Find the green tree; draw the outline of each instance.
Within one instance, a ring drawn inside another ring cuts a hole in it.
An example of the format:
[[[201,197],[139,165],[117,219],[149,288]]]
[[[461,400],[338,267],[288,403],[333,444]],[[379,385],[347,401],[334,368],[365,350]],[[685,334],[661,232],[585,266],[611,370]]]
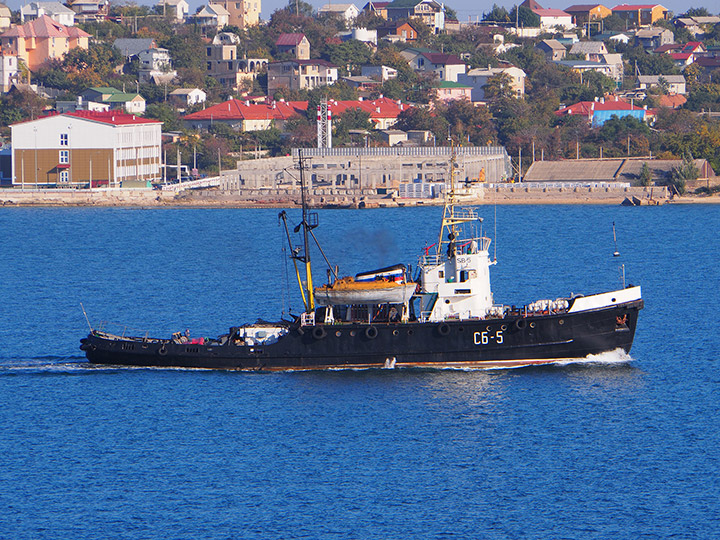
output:
[[[700,172],[695,164],[691,154],[685,154],[685,155],[681,164],[672,168],[670,175],[670,183],[680,195],[684,194],[686,190],[687,182],[696,180],[699,176]]]
[[[652,176],[651,169],[645,161],[642,166],[640,174],[639,182],[641,186],[650,186],[652,182]]]
[[[511,22],[510,15],[505,7],[499,6],[496,4],[494,4],[489,12],[483,14],[482,20],[489,22],[498,22],[502,23]]]
[[[364,130],[369,131],[374,129],[374,126],[370,120],[371,115],[359,108],[350,108],[345,111],[333,119],[333,125],[335,136],[341,144],[349,140],[349,130]]]
[[[510,21],[512,22],[517,20],[520,25],[524,27],[530,27],[535,28],[540,26],[540,17],[530,9],[524,6],[519,6],[519,14],[516,16],[517,5],[509,12]]]
[[[145,117],[159,120],[163,122],[163,131],[179,131],[183,127],[182,122],[175,108],[168,104],[162,103],[156,103],[146,106]]]
[[[511,77],[505,73],[499,73],[488,78],[487,82],[483,87],[485,99],[494,100],[502,98],[511,98],[515,97],[515,92],[511,85]]]

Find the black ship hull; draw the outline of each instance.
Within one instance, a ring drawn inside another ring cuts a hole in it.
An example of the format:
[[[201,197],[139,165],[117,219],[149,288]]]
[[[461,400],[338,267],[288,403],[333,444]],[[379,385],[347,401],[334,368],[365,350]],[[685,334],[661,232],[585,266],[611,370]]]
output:
[[[302,326],[298,323],[283,323],[287,331],[273,343],[250,345],[227,340],[209,340],[202,343],[181,343],[174,340],[122,337],[95,331],[82,340],[82,348],[92,364],[264,371],[329,369],[358,369],[391,367],[464,368],[498,368],[551,363],[569,359],[580,359],[588,356],[619,349],[629,352],[633,342],[639,310],[643,307],[642,299],[588,311],[522,316],[509,316],[505,318],[374,324],[354,323]]]

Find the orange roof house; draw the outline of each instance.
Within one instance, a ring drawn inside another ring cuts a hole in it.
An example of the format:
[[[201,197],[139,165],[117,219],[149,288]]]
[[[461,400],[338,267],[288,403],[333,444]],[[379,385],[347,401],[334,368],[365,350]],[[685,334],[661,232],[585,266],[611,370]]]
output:
[[[22,59],[30,70],[36,69],[49,60],[60,59],[68,52],[77,47],[87,49],[90,35],[77,27],[68,27],[58,23],[45,15],[20,26],[15,26],[0,35],[0,43],[3,50],[8,50]]]

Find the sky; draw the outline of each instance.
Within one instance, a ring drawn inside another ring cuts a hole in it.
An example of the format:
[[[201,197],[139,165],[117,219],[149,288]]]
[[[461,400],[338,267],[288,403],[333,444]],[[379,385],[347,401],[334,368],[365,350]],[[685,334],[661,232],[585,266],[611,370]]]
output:
[[[475,0],[451,0],[445,3],[457,12],[460,21],[474,20],[482,17],[482,13],[490,11],[494,2],[509,9],[517,2],[508,2],[501,0],[495,2],[486,0],[479,2]],[[689,7],[706,7],[711,14],[718,14],[719,10],[716,0],[668,0],[660,3],[665,7],[677,14],[685,12]],[[288,0],[262,0],[262,9],[261,18],[267,21],[274,10],[287,6]],[[539,4],[546,8],[564,9],[574,4],[586,4],[588,0],[568,0],[564,2],[557,0],[540,0]],[[631,0],[613,0],[612,2],[602,3],[610,8],[622,3],[635,4],[653,3],[646,0],[635,1]],[[12,10],[17,10],[31,0],[7,0],[3,2]],[[193,14],[199,6],[207,3],[207,0],[188,0],[190,10]],[[325,0],[304,0],[316,9],[329,2]],[[138,4],[151,5],[157,3],[150,0],[136,0]],[[361,8],[366,4],[367,0],[354,1],[356,7]],[[353,0],[344,0],[344,2],[332,2],[335,3],[349,3]]]

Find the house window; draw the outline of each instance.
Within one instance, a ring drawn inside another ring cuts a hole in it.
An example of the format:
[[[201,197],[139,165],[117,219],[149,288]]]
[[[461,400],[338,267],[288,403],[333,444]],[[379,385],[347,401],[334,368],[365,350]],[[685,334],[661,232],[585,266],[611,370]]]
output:
[[[212,62],[207,62],[207,70],[210,71],[212,70]]]
[[[60,134],[60,145],[63,146],[68,146],[68,138],[69,138],[68,134]]]
[[[61,150],[59,153],[59,163],[62,164],[69,164],[69,151],[67,150]]]
[[[235,6],[236,9],[241,9],[242,5],[242,3],[236,3]]]
[[[69,180],[69,173],[67,170],[63,170],[62,172],[61,170],[59,177],[59,181],[62,183],[67,183]]]
[[[207,47],[207,55],[208,57],[212,55],[212,51],[211,47]]]

